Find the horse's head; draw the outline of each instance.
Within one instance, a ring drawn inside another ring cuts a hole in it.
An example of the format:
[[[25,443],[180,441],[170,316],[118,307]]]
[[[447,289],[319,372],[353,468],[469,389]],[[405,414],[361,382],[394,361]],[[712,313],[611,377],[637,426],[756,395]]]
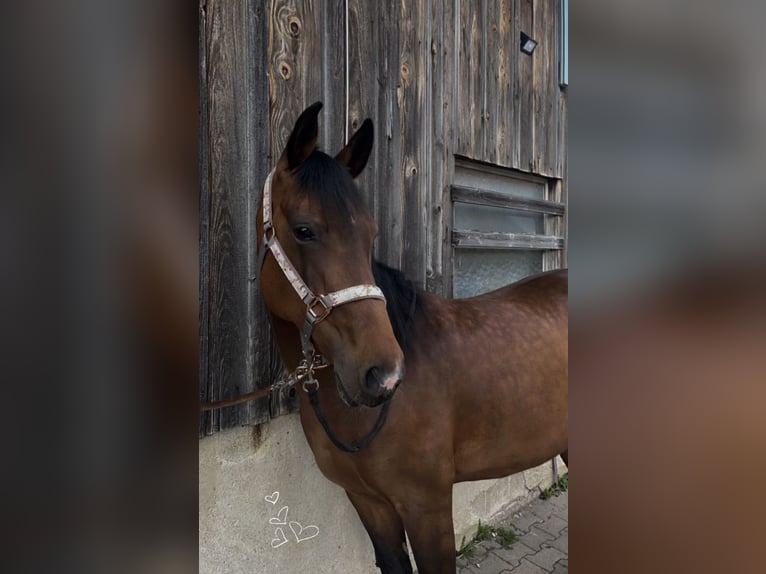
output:
[[[375,285],[371,264],[372,246],[378,227],[363,204],[354,180],[366,165],[373,142],[373,125],[367,119],[334,159],[317,149],[317,116],[323,104],[315,103],[304,111],[298,119],[272,176],[271,193],[273,230],[287,257],[313,294],[326,294],[359,285]],[[312,337],[315,346],[333,365],[341,397],[348,405],[377,406],[391,395],[403,376],[403,354],[393,333],[384,302],[378,299],[361,299],[335,307],[329,315],[315,325]],[[264,301],[270,313],[303,329],[307,310],[306,305],[293,288],[273,256],[267,256],[263,264],[260,282]],[[261,206],[257,221],[259,238],[263,242],[263,210]]]

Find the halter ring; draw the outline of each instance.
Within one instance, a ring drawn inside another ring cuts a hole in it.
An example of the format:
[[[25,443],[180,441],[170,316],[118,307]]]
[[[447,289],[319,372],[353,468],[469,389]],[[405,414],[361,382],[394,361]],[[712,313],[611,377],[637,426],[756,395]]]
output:
[[[328,306],[321,297],[316,297],[314,300],[307,304],[307,317],[310,317],[310,321],[312,324],[316,324],[320,322],[328,316],[332,310],[332,306]],[[318,314],[315,310],[318,305],[321,305],[322,309]]]

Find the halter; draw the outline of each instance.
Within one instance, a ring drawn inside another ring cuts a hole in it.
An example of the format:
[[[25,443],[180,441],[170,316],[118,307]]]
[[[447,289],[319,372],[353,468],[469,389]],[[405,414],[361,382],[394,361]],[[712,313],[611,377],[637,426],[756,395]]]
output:
[[[347,452],[356,452],[368,444],[382,427],[390,402],[386,401],[373,429],[361,442],[353,441],[350,447],[338,440],[332,432],[319,406],[318,395],[319,382],[314,375],[314,371],[329,366],[324,357],[317,353],[311,339],[315,326],[327,317],[334,308],[352,302],[367,299],[377,299],[386,302],[385,296],[378,286],[366,284],[356,285],[326,294],[315,295],[311,290],[290,261],[276,236],[272,220],[271,187],[274,170],[272,170],[265,181],[263,191],[263,244],[259,257],[258,269],[262,268],[267,253],[271,252],[286,278],[306,306],[303,328],[301,332],[301,342],[303,357],[292,378],[296,383],[301,381],[303,390],[309,394],[310,402],[319,420],[332,442],[339,448]]]

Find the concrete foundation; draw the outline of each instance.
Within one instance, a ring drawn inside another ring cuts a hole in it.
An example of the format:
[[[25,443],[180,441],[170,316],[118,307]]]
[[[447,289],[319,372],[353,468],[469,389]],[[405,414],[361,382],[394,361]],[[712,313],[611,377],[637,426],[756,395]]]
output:
[[[229,430],[201,440],[199,447],[199,573],[204,574],[267,574],[332,573],[377,574],[372,545],[344,491],[321,475],[306,441],[297,415],[286,415],[262,425]],[[495,522],[530,500],[553,482],[551,463],[502,479],[457,484],[453,492],[453,510],[457,546],[464,535],[468,539],[473,535],[479,520],[485,523]],[[559,459],[560,472],[566,470]]]

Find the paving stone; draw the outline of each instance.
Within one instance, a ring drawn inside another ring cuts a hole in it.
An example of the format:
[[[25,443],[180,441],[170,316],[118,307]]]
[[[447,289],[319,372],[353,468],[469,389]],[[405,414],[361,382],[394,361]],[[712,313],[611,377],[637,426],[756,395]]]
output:
[[[510,570],[512,565],[500,557],[494,552],[489,552],[485,559],[480,562],[480,568],[483,573],[489,573],[493,574],[505,570]]]
[[[559,495],[555,496],[548,499],[553,506],[560,510],[564,510],[568,509],[568,492],[565,492]]]
[[[561,510],[560,507],[554,505],[551,499],[545,500],[537,499],[530,505],[529,510],[534,514],[544,520],[548,519],[553,513]]]
[[[501,561],[499,563],[487,562],[486,560],[479,563],[473,563],[457,570],[457,574],[491,574],[512,573],[511,566]]]
[[[472,573],[474,572],[473,568],[478,564],[480,564],[481,560],[485,558],[486,554],[487,553],[483,553],[479,556],[475,556],[469,559],[465,558],[457,558],[457,564],[458,570],[465,573]]]
[[[568,554],[568,529],[564,529],[556,538],[548,543],[552,547],[557,549],[565,554]]]
[[[556,564],[552,573],[553,574],[568,574],[568,566],[561,563],[563,562],[561,561],[557,563]]]
[[[555,537],[559,535],[563,529],[567,527],[568,523],[564,520],[557,516],[553,515],[551,517],[535,526],[537,528],[539,528],[549,533]]]
[[[458,566],[457,571],[458,574],[476,574],[480,573],[485,574],[480,568],[479,563],[462,563],[458,562]],[[415,573],[417,574],[417,569]]]
[[[483,541],[481,544],[482,547],[487,549],[488,550],[495,550],[500,549],[503,547],[494,539],[488,539],[490,540]]]
[[[545,569],[546,571],[551,572],[557,562],[563,558],[566,558],[566,555],[557,549],[548,547],[550,548],[544,548],[535,554],[527,557],[525,559]]]
[[[545,545],[555,538],[550,533],[540,530],[536,525],[531,527],[529,532],[519,538],[520,542],[536,551],[540,550]]]
[[[530,527],[534,524],[540,523],[543,519],[537,515],[526,509],[514,514],[511,520],[511,524],[514,528],[523,533],[528,532]]]
[[[516,540],[510,548],[494,550],[494,553],[500,557],[503,560],[513,566],[516,566],[522,558],[535,552],[536,551]]]
[[[522,559],[518,567],[511,569],[512,574],[547,574],[545,570],[541,568],[537,565],[530,562],[525,559]]]

